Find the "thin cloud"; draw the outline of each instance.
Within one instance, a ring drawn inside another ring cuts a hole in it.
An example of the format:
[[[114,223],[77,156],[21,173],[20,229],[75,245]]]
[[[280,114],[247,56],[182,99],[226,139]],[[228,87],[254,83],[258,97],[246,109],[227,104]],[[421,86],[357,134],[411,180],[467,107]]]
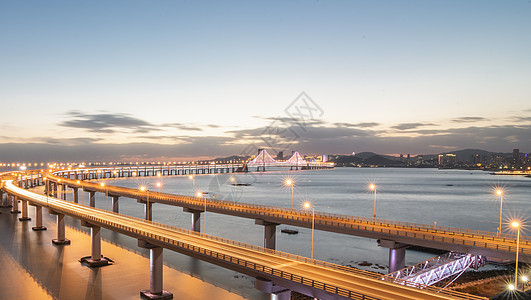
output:
[[[335,123],[333,124],[339,127],[359,128],[368,128],[375,127],[380,125],[380,123],[369,122],[365,123],[352,123],[338,122],[340,123]]]
[[[137,133],[146,133],[160,130],[150,123],[140,119],[132,117],[128,114],[114,113],[87,114],[76,111],[72,111],[66,114],[72,119],[70,120],[66,120],[59,124],[60,126],[87,130],[94,133],[114,133],[120,131],[131,131]]]
[[[414,129],[425,126],[432,126],[436,124],[426,123],[403,123],[396,125],[391,127],[391,128],[401,130],[407,130]]]
[[[487,121],[488,119],[481,117],[461,117],[459,118],[453,119],[452,122],[459,123],[467,123],[474,122]]]

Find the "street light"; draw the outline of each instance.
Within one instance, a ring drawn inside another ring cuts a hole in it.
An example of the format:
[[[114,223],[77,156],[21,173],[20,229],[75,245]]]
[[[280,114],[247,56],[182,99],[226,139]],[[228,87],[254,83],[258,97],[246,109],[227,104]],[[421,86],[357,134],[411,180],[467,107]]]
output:
[[[518,266],[518,250],[519,246],[520,228],[520,224],[516,221],[514,221],[511,223],[512,227],[517,229],[517,238],[516,255],[515,274],[514,284],[516,291],[517,289],[517,284]]]
[[[499,219],[498,236],[499,238],[501,235],[501,229],[502,215],[503,197],[503,190],[499,189],[498,188],[495,192],[500,198],[500,206]]]
[[[315,216],[315,211],[313,206],[308,202],[307,202],[305,203],[304,204],[304,208],[307,208],[305,209],[311,208],[312,210],[312,233],[311,250],[311,258],[313,259],[314,238],[314,234]]]
[[[236,203],[236,199],[237,199],[236,195],[237,191],[236,189],[237,185],[237,180],[233,175],[230,179],[231,182],[234,182],[234,203]]]
[[[374,191],[374,204],[373,217],[375,220],[376,216],[376,212],[375,214],[376,208],[376,196],[377,188],[375,184],[373,183],[372,182],[369,186],[369,189]]]
[[[284,183],[285,186],[291,188],[291,200],[292,204],[291,207],[293,210],[294,206],[294,182],[291,178],[287,178]]]
[[[522,292],[525,292],[525,288],[529,279],[528,278],[526,275],[523,275],[521,278],[523,282],[523,285]]]
[[[206,234],[206,207],[207,209],[206,204],[206,197],[203,197],[203,193],[199,191],[196,195],[198,196],[196,197],[203,198],[204,202],[204,214],[205,212],[204,219],[204,231]]]
[[[189,175],[188,177],[191,181],[192,179],[193,185],[193,195],[195,192],[195,179],[193,175]]]
[[[148,220],[151,220],[150,215],[149,197],[149,191],[145,186],[141,186],[140,189],[142,191],[146,191],[146,214],[145,218]]]
[[[105,183],[101,183],[100,185],[105,189],[106,200],[106,210],[108,210],[108,193],[107,188],[105,188]]]

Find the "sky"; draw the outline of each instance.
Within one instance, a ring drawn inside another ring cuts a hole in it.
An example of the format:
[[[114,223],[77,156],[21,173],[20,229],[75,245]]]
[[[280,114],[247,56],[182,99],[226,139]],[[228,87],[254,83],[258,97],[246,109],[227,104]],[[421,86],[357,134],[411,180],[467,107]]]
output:
[[[304,154],[345,154],[368,151],[384,154],[432,154],[470,148],[504,152],[517,148],[522,152],[531,152],[531,1],[451,1],[377,1],[293,1],[16,1],[0,1],[0,162],[27,161],[187,160],[235,155],[255,154],[256,148],[269,148],[271,152],[297,150]]]

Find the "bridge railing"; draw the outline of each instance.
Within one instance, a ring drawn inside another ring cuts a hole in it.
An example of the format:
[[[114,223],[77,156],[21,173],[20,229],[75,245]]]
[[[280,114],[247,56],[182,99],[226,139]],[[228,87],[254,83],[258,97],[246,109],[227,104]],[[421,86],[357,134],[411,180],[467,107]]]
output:
[[[321,212],[316,212],[315,217],[316,222],[327,222],[332,219],[345,227],[344,223],[353,223],[368,224],[396,229],[400,228],[403,229],[428,233],[450,235],[465,237],[476,238],[495,241],[512,242],[516,243],[516,235],[504,233],[498,236],[497,233],[484,231],[443,226],[438,226],[408,222],[397,221],[345,215]],[[264,217],[270,213],[279,213],[274,217],[279,217],[285,219],[289,219],[295,216],[300,216],[311,217],[311,212],[303,210],[283,208],[270,206],[228,201],[211,199],[206,199],[207,203],[207,207],[222,207],[227,210],[238,210],[261,215],[262,212],[268,212],[267,214],[263,213]],[[184,201],[185,203],[193,205],[203,205],[205,200],[204,198],[149,191],[149,196],[151,199]],[[96,183],[89,183],[83,180],[83,185],[88,186],[101,192],[107,191],[112,192],[112,190],[128,193],[135,197],[146,197],[146,192],[138,191],[134,189],[114,186],[105,188],[98,187]],[[519,241],[525,245],[531,245],[531,237],[521,236]]]

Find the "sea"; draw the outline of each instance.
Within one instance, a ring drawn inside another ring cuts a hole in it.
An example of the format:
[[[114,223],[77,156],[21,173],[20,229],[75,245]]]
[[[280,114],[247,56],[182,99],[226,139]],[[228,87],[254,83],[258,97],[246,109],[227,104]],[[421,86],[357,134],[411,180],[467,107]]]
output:
[[[133,188],[146,187],[151,191],[188,195],[200,192],[209,198],[287,208],[304,209],[303,203],[310,202],[317,212],[322,212],[371,218],[375,210],[378,219],[496,232],[499,222],[500,198],[494,191],[503,189],[502,231],[510,233],[509,220],[517,219],[524,223],[522,235],[529,235],[525,225],[530,224],[531,202],[531,178],[520,176],[503,176],[477,170],[394,168],[340,168],[321,170],[292,171],[279,168],[262,172],[194,175],[192,179],[187,176],[137,177],[104,180],[108,184]],[[73,242],[68,246],[55,246],[50,243],[56,232],[54,215],[45,214],[44,223],[48,231],[32,232],[33,221],[21,222],[6,208],[2,208],[0,216],[0,261],[2,268],[0,275],[0,287],[3,295],[12,299],[82,299],[139,299],[139,290],[149,289],[149,252],[137,247],[137,240],[103,229],[102,254],[114,261],[113,265],[94,270],[83,266],[77,260],[90,254],[90,237],[88,229],[80,226],[80,221],[67,217],[66,237]],[[269,299],[268,295],[254,289],[253,278],[165,249],[164,288],[174,294],[175,299]],[[315,230],[314,255],[316,259],[378,272],[385,273],[388,265],[388,249],[379,247],[376,240]],[[254,220],[206,212],[206,229],[202,215],[201,231],[209,234],[256,245],[263,246],[263,226],[255,225]],[[277,228],[277,250],[310,257],[311,229],[280,225]],[[191,215],[179,207],[153,204],[153,221],[187,229],[191,229]],[[120,198],[120,213],[138,217],[143,217],[143,205],[132,199]],[[406,265],[417,264],[436,255],[432,253],[406,250]],[[95,203],[98,208],[111,209],[111,199],[99,192]],[[88,193],[80,193],[80,202],[88,206]],[[298,234],[281,233],[282,229],[298,230]],[[294,182],[293,189],[284,183],[288,178]],[[370,183],[376,185],[376,193],[369,188]],[[34,190],[42,194],[42,186]],[[29,217],[35,217],[33,207]],[[66,196],[71,201],[72,194]]]

